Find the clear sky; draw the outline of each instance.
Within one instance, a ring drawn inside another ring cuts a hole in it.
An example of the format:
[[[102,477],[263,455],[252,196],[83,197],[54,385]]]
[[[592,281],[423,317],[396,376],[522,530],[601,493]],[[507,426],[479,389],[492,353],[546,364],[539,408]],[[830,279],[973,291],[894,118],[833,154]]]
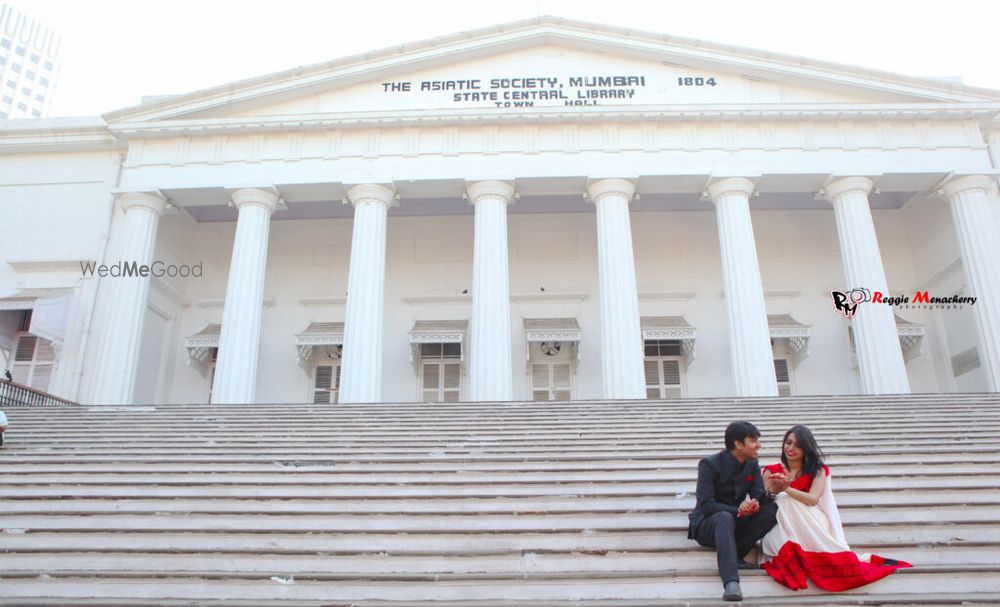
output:
[[[883,0],[796,1],[662,0],[657,1],[517,0],[482,1],[426,0],[395,1],[383,0],[168,0],[2,0],[42,21],[63,34],[62,66],[51,116],[95,115],[138,103],[142,96],[181,93],[271,72],[442,35],[546,14],[737,45],[920,76],[961,76],[967,84],[1000,90],[1000,42],[1000,2],[996,0],[953,0],[938,2]]]

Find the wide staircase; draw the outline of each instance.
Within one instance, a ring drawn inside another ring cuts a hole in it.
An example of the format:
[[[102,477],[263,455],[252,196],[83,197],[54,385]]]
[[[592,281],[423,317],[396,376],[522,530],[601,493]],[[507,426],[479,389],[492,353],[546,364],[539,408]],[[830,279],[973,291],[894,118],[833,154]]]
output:
[[[848,539],[854,549],[911,561],[914,567],[842,596],[784,589],[761,571],[743,572],[744,605],[1000,605],[1000,394],[612,402],[104,407],[8,408],[10,426],[0,460],[0,605],[275,605],[290,606],[545,605],[612,606],[721,604],[714,553],[686,539],[687,512],[692,508],[697,458],[720,449],[726,423],[747,418],[763,432],[762,464],[777,461],[782,432],[793,423],[809,424],[826,452]]]

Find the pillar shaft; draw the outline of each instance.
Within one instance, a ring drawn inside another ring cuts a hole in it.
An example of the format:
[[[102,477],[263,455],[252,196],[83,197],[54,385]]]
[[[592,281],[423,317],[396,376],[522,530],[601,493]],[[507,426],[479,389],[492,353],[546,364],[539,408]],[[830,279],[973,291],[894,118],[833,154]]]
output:
[[[749,206],[749,198],[755,189],[754,182],[743,178],[727,178],[712,184],[708,191],[716,210],[729,330],[731,367],[737,396],[777,396],[778,392],[764,298]]]
[[[863,177],[849,177],[835,181],[825,188],[825,195],[834,207],[847,290],[863,288],[888,294],[887,282],[867,196],[873,189],[873,181]],[[862,390],[866,394],[909,393],[910,389],[892,307],[884,304],[868,303],[861,305],[851,320],[858,361]]]
[[[986,375],[989,391],[1000,392],[1000,236],[987,199],[994,187],[993,180],[985,176],[968,176],[955,179],[944,186],[944,193],[948,198],[961,250],[963,266],[970,296],[976,297],[977,301],[972,307],[976,317],[978,330],[980,363]]]
[[[271,214],[279,205],[279,198],[274,192],[256,189],[242,189],[233,193],[232,199],[239,212],[229,272],[216,367],[211,399],[211,403],[249,404],[255,401],[261,330],[261,320]]]
[[[101,353],[93,402],[102,405],[132,404],[134,396],[136,374],[148,296],[149,278],[140,276],[104,277],[110,286],[107,321],[103,334]],[[159,218],[167,205],[161,195],[149,193],[130,193],[119,196],[119,202],[124,214],[114,233],[115,253],[112,263],[147,265],[151,263],[154,249]]]
[[[645,399],[645,380],[643,370],[643,347],[640,325],[635,267],[628,206],[634,195],[635,187],[630,181],[621,179],[606,179],[590,183],[587,194],[596,207],[598,268],[600,301],[603,397],[607,399]]]
[[[346,195],[355,208],[348,285],[343,354],[339,400],[344,403],[380,402],[381,396],[387,224],[388,208],[395,203],[395,193],[387,187],[371,184],[353,186]]]
[[[474,401],[507,401],[513,398],[512,360],[507,223],[507,206],[513,197],[514,189],[510,184],[498,181],[485,181],[470,184],[467,192],[469,200],[475,207],[475,231],[469,361],[470,399]]]

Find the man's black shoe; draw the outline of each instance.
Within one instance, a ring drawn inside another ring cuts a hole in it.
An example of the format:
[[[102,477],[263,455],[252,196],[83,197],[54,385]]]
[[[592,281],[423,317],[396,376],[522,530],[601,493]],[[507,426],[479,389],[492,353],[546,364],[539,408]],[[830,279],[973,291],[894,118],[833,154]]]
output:
[[[723,600],[728,601],[742,601],[743,597],[739,582],[732,581],[726,583],[724,589]]]
[[[753,570],[760,569],[758,565],[744,561],[745,560],[740,560],[737,565],[738,570]]]

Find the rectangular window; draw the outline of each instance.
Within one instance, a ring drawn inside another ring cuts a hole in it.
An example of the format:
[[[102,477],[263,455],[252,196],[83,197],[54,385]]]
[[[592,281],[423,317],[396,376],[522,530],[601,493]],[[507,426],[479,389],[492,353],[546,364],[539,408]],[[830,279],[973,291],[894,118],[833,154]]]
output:
[[[20,73],[22,65],[16,63],[12,63],[14,64],[11,64],[11,70],[16,73]]]
[[[791,386],[788,361],[787,359],[782,358],[780,359],[774,359],[774,363],[779,396],[791,396]]]
[[[44,64],[45,69],[49,70],[49,71],[53,70],[54,66],[54,64],[50,61],[45,61]]]
[[[315,404],[329,404],[338,402],[339,385],[341,377],[341,365],[339,364],[327,364],[317,365],[314,369],[313,379],[312,402]]]
[[[567,401],[572,399],[572,377],[577,343],[569,341],[542,341],[528,343],[529,363],[528,367],[531,392],[531,399],[535,401]]]
[[[7,113],[5,112],[0,112],[0,119],[6,120],[9,117]]]
[[[11,44],[10,40],[6,39],[0,39],[0,45],[4,48],[10,48]]]
[[[462,378],[461,363],[461,343],[430,343],[421,345],[421,390],[423,402],[456,402],[460,400]]]
[[[683,369],[680,342],[676,340],[645,340],[644,345],[644,371],[646,386],[646,398],[654,400],[683,398]]]
[[[42,103],[46,100],[45,99],[44,95],[38,94],[35,97],[36,101]]]
[[[40,56],[36,53],[32,53],[30,56],[30,61],[31,61],[37,64],[40,60]]]
[[[26,47],[19,47],[21,46],[17,47],[15,53],[19,56],[25,56],[26,51]]]
[[[26,111],[27,109],[27,105],[24,103],[18,103],[17,106],[18,109],[22,111]]]
[[[6,85],[8,88],[15,89],[16,87],[16,82],[11,80],[6,81]]]
[[[6,95],[2,97],[3,103],[12,104],[13,102],[13,98]]]
[[[790,362],[791,352],[788,343],[789,339],[771,339],[773,356],[773,360],[779,396],[791,396],[792,392],[792,370]]]
[[[536,362],[531,364],[532,394],[532,399],[536,401],[566,401],[571,399],[571,365],[567,362]]]
[[[36,76],[35,72],[30,70],[26,70],[25,77],[29,80],[34,80]]]
[[[2,56],[0,56],[0,66],[5,65],[6,63],[6,57]]]
[[[27,87],[22,87],[21,92],[22,95],[25,95],[30,96],[31,92],[31,89]]]
[[[49,79],[43,77],[39,79],[39,82],[42,87],[43,86],[47,87],[49,84]]]
[[[208,403],[211,403],[211,397],[214,384],[214,379],[218,357],[218,347],[212,349],[208,366],[209,389],[208,390]]]
[[[32,110],[32,116],[36,118],[40,118],[41,116],[41,111],[39,110]]]

